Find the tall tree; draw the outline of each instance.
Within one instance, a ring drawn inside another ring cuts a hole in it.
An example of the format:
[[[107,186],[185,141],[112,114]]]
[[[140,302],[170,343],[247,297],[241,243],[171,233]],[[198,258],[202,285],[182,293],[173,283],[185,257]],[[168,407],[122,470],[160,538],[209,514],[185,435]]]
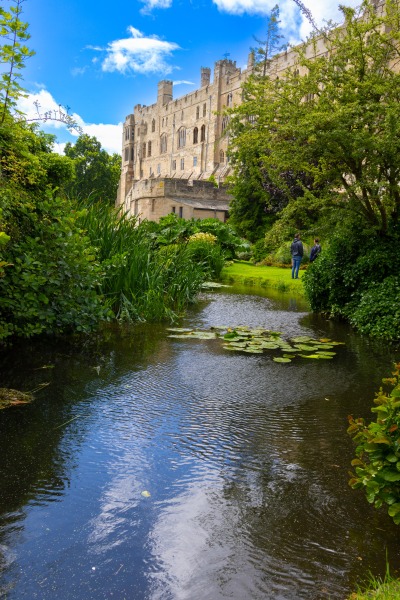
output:
[[[279,6],[275,5],[270,14],[268,21],[266,37],[263,41],[255,37],[255,41],[260,45],[253,50],[254,55],[256,60],[256,64],[259,68],[260,73],[265,76],[272,57],[275,54],[282,49],[281,41],[283,36],[279,34]]]
[[[237,109],[230,125],[234,152],[240,153],[250,145],[259,154],[259,167],[277,186],[290,192],[284,177],[288,171],[304,175],[312,181],[314,197],[335,204],[336,208],[351,209],[368,227],[372,226],[382,234],[386,233],[391,223],[398,222],[400,213],[400,81],[399,64],[400,10],[397,0],[386,0],[384,14],[378,14],[373,2],[364,0],[359,10],[341,7],[345,21],[343,27],[325,31],[326,53],[318,54],[317,37],[298,50],[297,64],[279,79],[268,77],[253,77],[245,84],[245,102]]]
[[[14,108],[19,97],[24,94],[24,89],[19,83],[22,77],[21,71],[25,65],[25,61],[35,53],[24,44],[30,37],[28,30],[28,24],[21,21],[22,5],[25,0],[11,0],[13,4],[8,12],[0,6],[0,37],[6,41],[0,47],[0,61],[5,67],[5,71],[1,74],[0,85],[0,124],[4,123],[7,114]]]
[[[69,193],[81,199],[85,199],[89,198],[103,201],[108,204],[114,204],[116,197],[120,175],[121,157],[117,154],[109,155],[101,146],[100,142],[94,137],[84,134],[79,137],[74,145],[67,143],[65,147],[65,155],[74,160],[75,166],[76,179],[69,189]]]

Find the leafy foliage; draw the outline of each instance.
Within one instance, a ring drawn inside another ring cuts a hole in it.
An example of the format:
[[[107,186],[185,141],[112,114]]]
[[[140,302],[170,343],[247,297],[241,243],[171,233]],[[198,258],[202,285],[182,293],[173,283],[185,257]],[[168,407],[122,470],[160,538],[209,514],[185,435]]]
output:
[[[400,312],[398,308],[399,288],[399,275],[393,273],[393,249],[399,245],[400,237],[397,228],[383,238],[375,235],[370,231],[361,231],[354,222],[339,230],[331,237],[330,242],[318,258],[305,272],[303,280],[307,296],[314,311],[327,313],[345,318],[362,333],[391,340],[398,340],[400,336]]]
[[[68,142],[65,147],[64,151],[67,157],[73,160],[75,169],[75,180],[68,186],[68,191],[71,196],[79,198],[91,198],[94,200],[102,200],[105,204],[114,205],[116,197],[120,175],[121,161],[121,157],[117,154],[109,155],[101,146],[100,142],[94,137],[84,134],[79,137],[74,145]]]
[[[350,416],[348,432],[356,444],[356,458],[351,462],[355,470],[348,484],[354,489],[364,489],[368,502],[372,504],[377,508],[388,505],[388,513],[396,524],[400,525],[400,363],[395,365],[392,377],[384,379],[383,383],[387,385],[391,391],[386,393],[381,387],[374,401],[376,406],[371,409],[376,415],[376,421],[366,425],[365,420],[361,418],[356,419]]]
[[[25,65],[25,61],[35,53],[23,43],[31,38],[28,32],[28,24],[21,22],[22,6],[24,0],[12,0],[12,4],[8,12],[0,6],[0,36],[6,41],[0,47],[0,62],[6,65],[6,70],[2,73],[0,81],[0,124],[4,123],[10,113],[11,109],[15,109],[18,98],[23,95],[25,90],[21,86],[19,82],[22,76],[21,71]]]
[[[21,189],[8,187],[0,192],[0,202],[3,228],[9,237],[9,241],[1,248],[0,259],[5,263],[0,281],[0,341],[12,336],[27,337],[44,333],[63,333],[73,331],[90,331],[101,318],[106,318],[107,313],[97,293],[100,276],[99,269],[94,262],[93,252],[84,233],[77,225],[78,214],[73,212],[73,207],[63,199],[49,192],[37,196],[24,193]]]

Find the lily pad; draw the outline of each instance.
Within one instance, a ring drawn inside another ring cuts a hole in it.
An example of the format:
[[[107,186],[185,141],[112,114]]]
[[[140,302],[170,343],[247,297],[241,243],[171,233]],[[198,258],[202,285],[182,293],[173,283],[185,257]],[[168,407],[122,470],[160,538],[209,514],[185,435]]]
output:
[[[274,357],[273,360],[274,362],[283,363],[289,363],[291,362],[291,358],[283,357]]]
[[[249,346],[243,349],[242,350],[247,353],[260,354],[264,353],[263,352],[262,349],[257,348]]]
[[[28,404],[34,399],[32,394],[9,388],[0,388],[0,409],[4,409],[13,406]]]
[[[187,328],[167,328],[167,331],[178,333],[188,333],[192,331],[193,331],[193,329]]]

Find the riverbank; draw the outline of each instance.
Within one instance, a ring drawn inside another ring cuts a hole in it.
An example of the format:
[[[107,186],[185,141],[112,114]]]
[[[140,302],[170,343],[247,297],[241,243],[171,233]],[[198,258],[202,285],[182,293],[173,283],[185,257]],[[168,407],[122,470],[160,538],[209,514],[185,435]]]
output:
[[[304,271],[300,270],[298,280],[291,279],[291,267],[260,266],[244,261],[235,260],[229,263],[223,269],[221,275],[222,282],[227,283],[238,283],[250,286],[257,286],[274,289],[284,292],[291,292],[302,297],[305,297],[304,289],[301,281]]]

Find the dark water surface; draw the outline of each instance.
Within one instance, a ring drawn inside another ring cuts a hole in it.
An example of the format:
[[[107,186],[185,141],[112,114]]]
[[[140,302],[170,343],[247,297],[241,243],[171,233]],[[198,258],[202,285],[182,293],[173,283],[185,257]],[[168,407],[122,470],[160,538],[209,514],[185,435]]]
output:
[[[292,364],[276,364],[270,356],[225,352],[218,341],[170,340],[165,326],[144,325],[109,329],[86,345],[49,347],[37,342],[2,356],[0,386],[28,391],[48,382],[31,405],[0,410],[0,597],[12,600],[104,600],[172,600],[345,599],[369,574],[384,575],[386,551],[393,566],[400,558],[399,531],[385,514],[370,507],[361,492],[353,492],[346,484],[354,447],[346,432],[348,414],[369,417],[373,397],[397,356],[393,348],[364,339],[343,326],[313,317],[297,299],[238,294],[223,291],[206,294],[182,322],[182,326],[247,325],[282,331],[285,337],[303,334],[345,341],[332,361],[296,359]]]

